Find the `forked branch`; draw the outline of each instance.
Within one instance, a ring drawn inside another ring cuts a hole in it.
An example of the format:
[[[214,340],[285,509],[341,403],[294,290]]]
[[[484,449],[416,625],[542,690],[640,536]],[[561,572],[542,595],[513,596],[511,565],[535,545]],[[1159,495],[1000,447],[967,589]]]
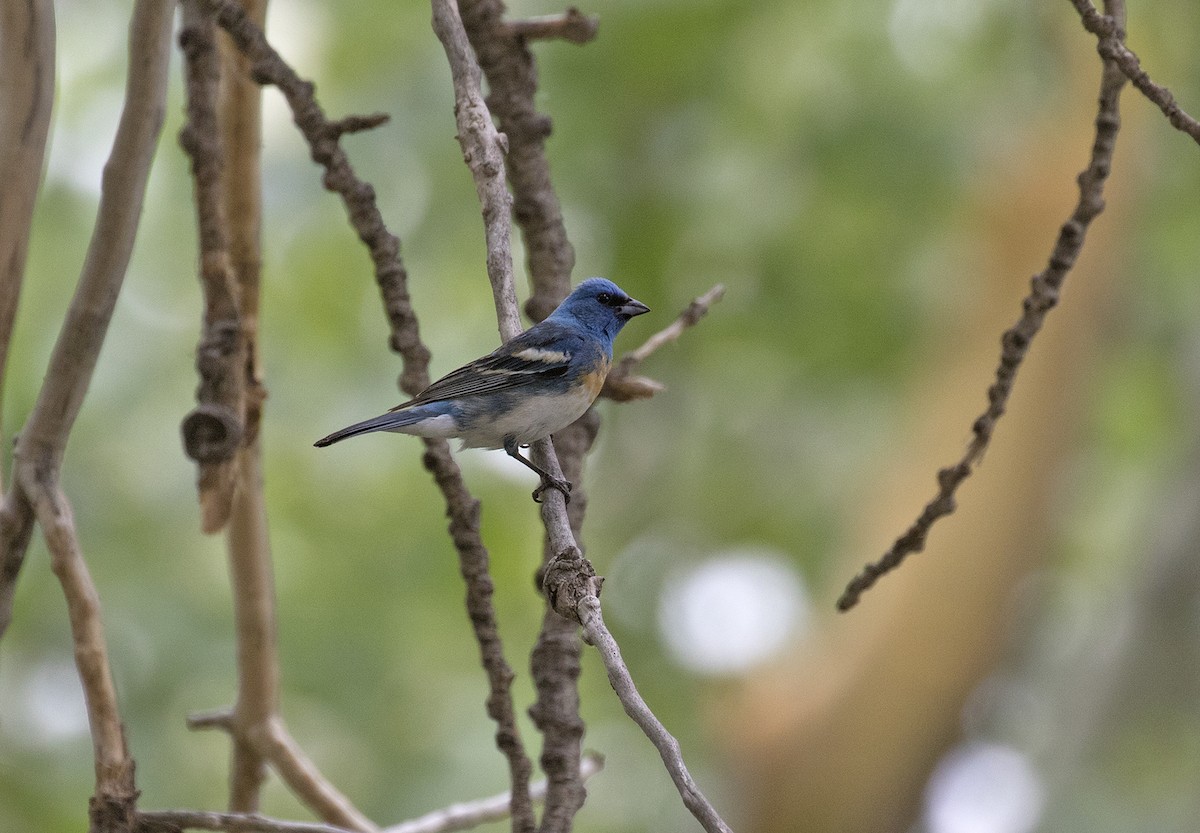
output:
[[[1101,14],[1089,0],[1071,0],[1081,17],[1084,27],[1098,38],[1098,50],[1102,57],[1114,63],[1140,92],[1160,109],[1171,125],[1200,143],[1200,122],[1182,109],[1169,89],[1154,82],[1142,67],[1139,58],[1124,42],[1123,24],[1119,23],[1115,13]]]
[[[69,501],[58,485],[66,443],[87,392],[128,266],[139,222],[149,173],[164,117],[174,3],[140,0],[134,8],[129,31],[129,63],[140,71],[129,73],[124,104],[112,150],[104,172],[95,227],[78,284],[54,348],[42,388],[15,450],[15,487],[10,494],[27,507],[24,518],[36,517],[51,553],[51,564],[66,597],[75,657],[87,707],[94,754],[96,789],[89,806],[92,831],[128,831],[137,795],[133,761],[128,752],[108,658],[99,599],[82,554]],[[5,530],[6,547],[19,540],[11,527]],[[18,543],[28,543],[28,531]]]

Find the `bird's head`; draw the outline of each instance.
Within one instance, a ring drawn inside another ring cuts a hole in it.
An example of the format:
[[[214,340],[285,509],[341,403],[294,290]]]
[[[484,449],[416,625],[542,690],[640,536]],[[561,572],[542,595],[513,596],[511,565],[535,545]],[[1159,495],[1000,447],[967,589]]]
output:
[[[594,329],[612,339],[631,318],[650,311],[646,305],[632,298],[613,282],[603,278],[594,277],[581,282],[549,317],[558,320],[572,320]]]

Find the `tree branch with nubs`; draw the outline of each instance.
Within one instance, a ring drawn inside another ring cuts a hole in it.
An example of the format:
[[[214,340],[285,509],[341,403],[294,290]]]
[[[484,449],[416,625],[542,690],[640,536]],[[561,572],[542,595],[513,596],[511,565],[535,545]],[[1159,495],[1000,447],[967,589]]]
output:
[[[554,610],[567,621],[581,624],[585,640],[598,648],[616,692],[627,712],[655,744],[688,809],[710,833],[728,833],[729,828],[693,782],[684,762],[678,743],[666,731],[637,692],[616,643],[604,625],[597,596],[600,582],[590,564],[582,556],[567,511],[566,496],[554,490],[544,496],[541,511],[553,557],[548,564],[543,585]],[[493,259],[511,258],[506,245],[493,250],[493,242],[510,234],[507,217],[498,210],[508,202],[495,196],[504,183],[504,160],[498,154],[504,142],[498,141],[479,88],[480,80],[454,0],[433,0],[435,29],[445,46],[455,83],[459,136],[465,160],[472,172],[482,204],[488,243],[488,264],[502,328],[516,314],[515,305],[502,282],[510,279],[511,263],[493,269]],[[552,441],[546,439],[534,445],[535,460],[554,477],[564,477]],[[582,803],[582,795],[578,795],[578,804],[555,820],[564,829],[569,829],[571,817]],[[566,591],[567,587],[588,587],[576,597]]]
[[[857,604],[862,594],[911,555],[922,551],[934,522],[956,510],[956,491],[978,465],[1007,406],[1020,367],[1051,309],[1058,304],[1063,284],[1082,249],[1089,225],[1104,209],[1103,188],[1111,168],[1116,138],[1120,126],[1119,97],[1127,79],[1113,58],[1103,57],[1098,110],[1089,164],[1078,176],[1079,199],[1070,217],[1062,225],[1045,269],[1032,277],[1030,293],[1023,299],[1021,317],[1001,336],[1001,354],[994,381],[987,390],[988,407],[972,424],[972,437],[961,459],[937,472],[938,491],[913,524],[901,535],[881,558],[864,566],[846,587],[836,606],[843,612]],[[1117,31],[1123,31],[1124,0],[1108,0],[1106,7],[1118,24]]]

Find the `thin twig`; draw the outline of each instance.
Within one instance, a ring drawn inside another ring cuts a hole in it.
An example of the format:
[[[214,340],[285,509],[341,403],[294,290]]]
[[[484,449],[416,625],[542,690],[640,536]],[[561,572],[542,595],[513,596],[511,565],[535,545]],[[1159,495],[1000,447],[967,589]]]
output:
[[[989,406],[972,424],[972,440],[958,462],[937,472],[938,493],[925,507],[918,518],[878,561],[867,564],[847,586],[837,603],[838,610],[848,611],[880,577],[900,565],[908,555],[923,551],[931,526],[940,518],[954,512],[956,490],[973,471],[987,448],[998,421],[1005,411],[1018,370],[1050,310],[1058,303],[1064,280],[1080,254],[1090,222],[1104,210],[1103,185],[1110,171],[1117,133],[1120,125],[1119,98],[1126,78],[1114,61],[1105,57],[1091,156],[1088,166],[1077,178],[1080,194],[1078,202],[1069,219],[1063,224],[1046,268],[1032,278],[1030,294],[1023,300],[1023,312],[1016,324],[1003,334],[1001,355],[994,382],[987,391]],[[1110,0],[1107,6],[1117,20],[1124,20],[1122,0]]]
[[[586,727],[580,712],[578,681],[581,671],[582,645],[575,622],[560,616],[547,602],[541,628],[530,659],[531,672],[538,696],[528,713],[544,737],[539,761],[549,780],[549,790],[540,827],[541,833],[572,830],[574,817],[587,797],[577,757]],[[580,419],[554,435],[553,446],[564,479],[582,485],[584,461],[597,436],[601,420],[595,409],[590,409]],[[578,485],[572,491],[572,500],[566,507],[569,536],[546,534],[543,552],[543,567],[553,559],[562,546],[573,546],[579,541],[588,504],[588,492]],[[561,529],[561,512],[556,508],[543,508],[543,521]],[[537,586],[542,587],[543,570],[539,570]]]
[[[686,807],[708,833],[730,833],[731,829],[696,785],[686,766],[677,740],[670,734],[641,697],[624,662],[618,645],[604,623],[599,598],[603,578],[596,575],[590,563],[576,550],[565,550],[547,568],[544,586],[551,603],[559,614],[579,623],[583,631],[584,640],[597,649],[605,666],[608,678],[624,709],[655,746]]]
[[[663,346],[678,339],[683,332],[697,323],[705,316],[712,305],[722,299],[726,290],[724,285],[717,284],[705,294],[694,299],[690,303],[670,325],[648,338],[641,346],[622,357],[607,378],[601,394],[617,401],[626,401],[651,397],[663,389],[663,384],[646,377],[633,375],[632,371],[642,362]]]
[[[593,15],[584,15],[577,7],[569,7],[564,13],[534,17],[518,20],[502,22],[503,32],[506,36],[520,38],[524,40],[547,39],[561,39],[579,45],[588,43],[598,35],[599,19]]]
[[[528,712],[544,736],[539,761],[549,780],[549,789],[539,833],[570,833],[575,816],[583,806],[587,794],[578,766],[578,756],[586,726],[581,715],[578,679],[581,673],[582,648],[575,622],[561,616],[547,603],[537,641],[529,659],[538,697]],[[598,433],[601,418],[590,408],[583,416],[548,440],[534,444],[534,459],[547,470],[576,484],[569,506],[560,493],[544,498],[541,514],[546,531],[540,580],[547,564],[563,549],[580,550],[578,542],[588,504],[588,494],[582,487],[584,460]],[[560,469],[559,448],[562,452]]]
[[[326,821],[354,831],[373,833],[379,828],[359,810],[325,777],[289,734],[281,718],[275,716],[254,739],[262,756],[267,759],[283,781],[309,808]]]
[[[1136,88],[1162,111],[1171,125],[1200,143],[1200,122],[1184,111],[1168,88],[1156,84],[1142,68],[1138,56],[1124,44],[1123,26],[1118,24],[1114,16],[1101,14],[1089,0],[1071,0],[1081,17],[1085,29],[1098,37],[1098,50],[1102,57],[1115,63]]]
[[[268,762],[293,793],[316,814],[326,821],[357,833],[376,833],[378,827],[360,811],[328,780],[289,734],[281,718],[276,714],[269,715],[259,723],[243,727],[237,721],[233,710],[216,710],[192,715],[187,718],[188,729],[219,729],[230,733],[236,742],[248,744],[252,749],[246,760],[258,759]],[[236,789],[245,789],[245,785],[234,784],[236,797]]]
[[[229,262],[237,288],[238,310],[246,347],[245,378],[245,427],[242,448],[247,450],[257,439],[266,392],[263,385],[258,339],[262,258],[261,232],[262,222],[262,190],[261,159],[262,147],[261,88],[249,78],[250,62],[225,36],[218,39],[220,66],[220,83],[218,105],[220,126],[224,136],[224,175],[222,179],[222,199],[227,225]],[[265,23],[267,0],[240,0],[249,19],[261,26]]]
[[[226,813],[182,810],[140,811],[133,829],[137,833],[179,833],[184,830],[226,831],[230,833],[355,833],[347,828],[328,824],[282,820],[251,813]],[[509,793],[502,793],[494,796],[453,805],[384,829],[383,833],[455,833],[509,817]],[[589,753],[582,758],[580,769],[586,779],[603,770],[604,760],[599,754]],[[545,779],[531,784],[531,794],[536,802],[544,798],[547,786]]]
[[[435,811],[415,819],[385,828],[382,833],[452,833],[473,828],[485,823],[502,820],[510,815],[510,794],[506,792],[486,798],[454,805]],[[588,779],[604,768],[604,757],[593,753],[585,753],[578,763],[582,778]],[[530,785],[531,798],[536,802],[544,801],[547,791],[547,781],[543,779]]]
[[[224,831],[231,833],[356,833],[346,828],[328,824],[290,821],[271,818],[254,813],[229,813],[181,810],[141,812],[137,815],[136,825],[132,828],[135,833],[180,833],[185,830]]]

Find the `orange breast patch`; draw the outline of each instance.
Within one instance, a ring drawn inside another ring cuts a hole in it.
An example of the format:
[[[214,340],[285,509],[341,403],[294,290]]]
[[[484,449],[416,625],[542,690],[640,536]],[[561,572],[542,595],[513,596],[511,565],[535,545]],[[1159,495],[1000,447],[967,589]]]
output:
[[[582,377],[581,381],[583,385],[588,392],[591,399],[595,399],[598,395],[605,381],[611,366],[611,360],[602,356],[595,369]]]

